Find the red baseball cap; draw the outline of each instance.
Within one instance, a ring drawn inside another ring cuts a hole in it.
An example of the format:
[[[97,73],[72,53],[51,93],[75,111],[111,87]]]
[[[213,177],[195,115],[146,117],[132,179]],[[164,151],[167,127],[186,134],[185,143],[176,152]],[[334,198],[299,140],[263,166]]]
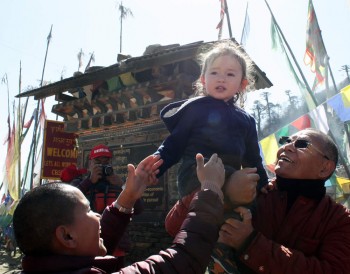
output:
[[[86,169],[78,169],[73,163],[72,165],[65,167],[61,172],[60,178],[62,182],[66,182],[68,183],[70,182],[77,177],[83,174],[85,174],[89,171]]]
[[[89,158],[92,159],[94,159],[98,157],[105,157],[112,158],[113,155],[108,146],[101,144],[96,146],[91,150]]]

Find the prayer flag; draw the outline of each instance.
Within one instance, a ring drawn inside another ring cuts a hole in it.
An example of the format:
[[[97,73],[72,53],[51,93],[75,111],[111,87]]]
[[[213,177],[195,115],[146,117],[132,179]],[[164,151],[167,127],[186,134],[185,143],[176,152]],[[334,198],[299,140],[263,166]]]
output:
[[[339,118],[342,122],[345,122],[350,120],[350,85],[348,86],[341,90],[342,91],[331,98],[327,101],[327,105],[333,108],[333,109]]]
[[[18,166],[19,161],[20,145],[20,127],[21,129],[20,123],[21,119],[20,114],[20,109],[18,109],[17,112],[17,128],[14,123],[11,139],[11,146],[9,149],[7,157],[9,157],[6,164],[7,168],[7,176],[8,190],[13,200],[18,200],[19,198],[19,188],[20,182]]]
[[[78,66],[78,70],[82,67],[83,63],[82,62],[82,58],[84,55],[84,53],[81,48],[79,52],[77,55],[78,60],[79,64]]]
[[[285,136],[289,136],[290,134],[289,125],[287,125],[285,126],[276,132],[275,135],[277,139],[278,141],[280,137]]]
[[[47,42],[50,43],[52,36],[52,26],[51,24],[50,32],[48,36],[47,37]]]
[[[36,117],[36,111],[38,110],[34,109],[33,113],[29,121],[26,122],[23,126],[23,128],[28,128],[26,129],[30,128],[31,125],[33,120],[34,120],[35,115]]]
[[[326,65],[328,57],[322,38],[320,29],[318,23],[314,8],[311,0],[309,0],[308,11],[308,15],[306,35],[306,49],[304,57],[304,61],[305,65],[310,66],[311,71],[316,74],[316,76],[318,83],[322,83],[325,79],[325,75]]]
[[[339,185],[343,191],[344,193],[349,194],[350,192],[350,179],[348,178],[340,177],[336,177],[336,180]]]
[[[11,137],[11,133],[10,118],[10,114],[9,114],[7,119],[8,127],[8,134],[5,140],[3,145],[4,145],[8,142],[9,142]]]
[[[274,165],[276,161],[276,157],[278,148],[278,144],[276,138],[274,134],[272,134],[268,136],[260,141],[261,148],[264,156],[264,160],[266,165],[268,166],[270,165]]]
[[[217,26],[216,29],[219,29],[218,38],[218,40],[220,40],[222,35],[222,29],[224,20],[225,10],[225,0],[220,0],[221,4],[220,15],[220,21]]]
[[[344,104],[345,107],[349,108],[350,106],[350,85],[349,85],[345,87],[341,90],[341,92],[342,100]]]
[[[310,128],[311,126],[311,122],[309,116],[306,114],[302,116],[298,118],[298,119],[291,123],[291,125],[298,129],[298,130],[307,129],[305,128]]]
[[[327,134],[329,130],[329,127],[327,117],[324,106],[322,105],[320,105],[309,113],[310,116],[313,120],[315,127],[324,133]]]
[[[41,128],[44,129],[46,117],[45,108],[44,109],[45,98],[43,99],[41,99],[41,106],[40,115],[39,119]]]
[[[304,84],[299,78],[295,71],[291,61],[283,43],[281,35],[277,25],[273,17],[271,15],[271,27],[270,29],[272,45],[272,49],[277,50],[278,50],[283,54],[289,69],[303,96],[304,97],[307,104],[309,110],[315,109],[316,105],[312,97],[308,91],[307,90]]]

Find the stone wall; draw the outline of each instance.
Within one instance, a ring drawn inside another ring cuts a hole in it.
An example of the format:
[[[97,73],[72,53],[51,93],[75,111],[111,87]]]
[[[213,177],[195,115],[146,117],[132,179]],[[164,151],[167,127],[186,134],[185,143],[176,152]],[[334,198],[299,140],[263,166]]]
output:
[[[160,223],[143,223],[131,222],[129,226],[129,235],[132,242],[132,248],[130,253],[126,257],[126,261],[128,265],[134,262],[140,261],[145,259],[151,255],[158,254],[160,250],[170,247],[173,238],[169,236],[164,227],[164,222]]]

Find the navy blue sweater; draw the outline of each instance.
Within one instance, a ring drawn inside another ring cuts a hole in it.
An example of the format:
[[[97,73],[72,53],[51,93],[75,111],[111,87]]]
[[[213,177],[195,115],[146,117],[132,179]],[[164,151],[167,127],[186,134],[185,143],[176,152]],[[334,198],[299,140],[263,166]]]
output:
[[[170,167],[182,160],[179,172],[186,172],[190,168],[195,171],[196,162],[195,157],[196,153],[201,153],[208,160],[213,153],[217,153],[224,163],[225,167],[229,166],[234,170],[238,170],[244,167],[257,167],[260,178],[258,185],[258,189],[267,184],[268,180],[266,172],[262,164],[262,160],[258,143],[255,119],[242,109],[234,105],[233,99],[226,102],[207,96],[205,97],[197,97],[190,99],[169,104],[160,113],[161,117],[170,133],[158,149],[155,154],[160,154],[164,162],[160,168],[159,177]],[[197,187],[199,182],[194,183],[179,179],[178,184],[179,192],[181,196],[187,195]],[[177,174],[179,178],[184,178],[181,174]],[[189,184],[195,184],[191,187],[185,186]]]

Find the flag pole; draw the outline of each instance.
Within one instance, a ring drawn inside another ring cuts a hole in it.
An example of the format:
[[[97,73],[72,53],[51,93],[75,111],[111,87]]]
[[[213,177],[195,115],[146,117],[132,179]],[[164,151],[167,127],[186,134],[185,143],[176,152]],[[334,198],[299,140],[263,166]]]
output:
[[[242,30],[241,36],[240,43],[243,44],[243,39],[246,26],[245,24],[247,20],[248,12],[248,3],[249,3],[248,1],[246,5],[246,9],[244,23]]]
[[[38,99],[37,106],[37,111],[35,115],[35,119],[33,135],[32,141],[34,142],[33,148],[32,163],[31,179],[30,184],[30,189],[34,188],[33,187],[33,179],[34,179],[33,175],[34,173],[35,157],[37,146],[36,144],[37,132],[39,122],[38,120],[40,103],[41,99]],[[45,69],[48,51],[50,42],[52,35],[52,29],[53,25],[51,25],[50,33],[49,34],[47,38],[47,44],[43,67],[41,80],[40,85],[41,88],[43,84],[43,82]]]
[[[228,1],[224,0],[225,4],[225,12],[227,17],[227,21],[229,33],[229,37],[232,38],[232,31],[231,27],[230,18],[228,10],[227,2]]]
[[[21,123],[22,127],[20,132],[22,132],[24,123],[25,123],[25,118],[27,110],[28,103],[29,99],[29,95],[26,99],[24,110],[22,117],[22,119]],[[21,90],[21,78],[20,80],[20,92]],[[21,60],[20,62],[20,68],[21,66]]]
[[[317,102],[307,81],[291,49],[280,27],[277,22],[267,1],[268,0],[264,0],[270,12],[272,19],[278,30],[281,35],[282,38],[289,51],[290,54],[301,76],[306,87],[306,88],[315,104],[316,106],[317,104]]]
[[[31,156],[34,143],[32,142],[30,146],[28,157],[26,162],[26,166],[24,171],[23,173],[24,175],[21,182],[21,189],[24,189],[26,180],[28,176],[29,163],[31,162]]]
[[[87,71],[90,67],[91,66],[91,62],[95,60],[94,57],[95,59],[94,55],[94,52],[92,52],[87,65],[84,72],[88,72]]]
[[[7,189],[8,187],[8,164],[7,166],[8,161],[10,144],[11,136],[11,129],[10,112],[9,93],[9,88],[7,74],[5,73],[1,81],[1,82],[5,84],[6,83],[7,88],[8,114],[7,122],[8,124],[8,134],[7,139],[4,143],[4,146],[7,142],[7,150],[5,162],[5,173],[7,184]],[[4,181],[1,185],[0,190],[4,184]]]
[[[17,141],[18,149],[18,181],[16,182],[18,187],[18,199],[22,198],[21,197],[21,150],[22,130],[22,123],[21,108],[21,98],[19,98],[18,105],[18,114],[17,124],[18,122],[17,128],[18,126],[18,132],[17,137],[20,139]],[[22,78],[21,80],[22,75],[21,74],[22,70],[21,65],[21,61],[20,63],[19,82],[19,95],[21,92],[21,84]]]
[[[8,103],[8,125],[9,129],[8,130],[8,135],[9,133],[7,141],[9,141],[10,137],[11,129],[10,112],[9,94],[9,90],[8,79],[6,72],[2,80],[5,83],[6,80],[7,91],[8,101],[7,99]]]

